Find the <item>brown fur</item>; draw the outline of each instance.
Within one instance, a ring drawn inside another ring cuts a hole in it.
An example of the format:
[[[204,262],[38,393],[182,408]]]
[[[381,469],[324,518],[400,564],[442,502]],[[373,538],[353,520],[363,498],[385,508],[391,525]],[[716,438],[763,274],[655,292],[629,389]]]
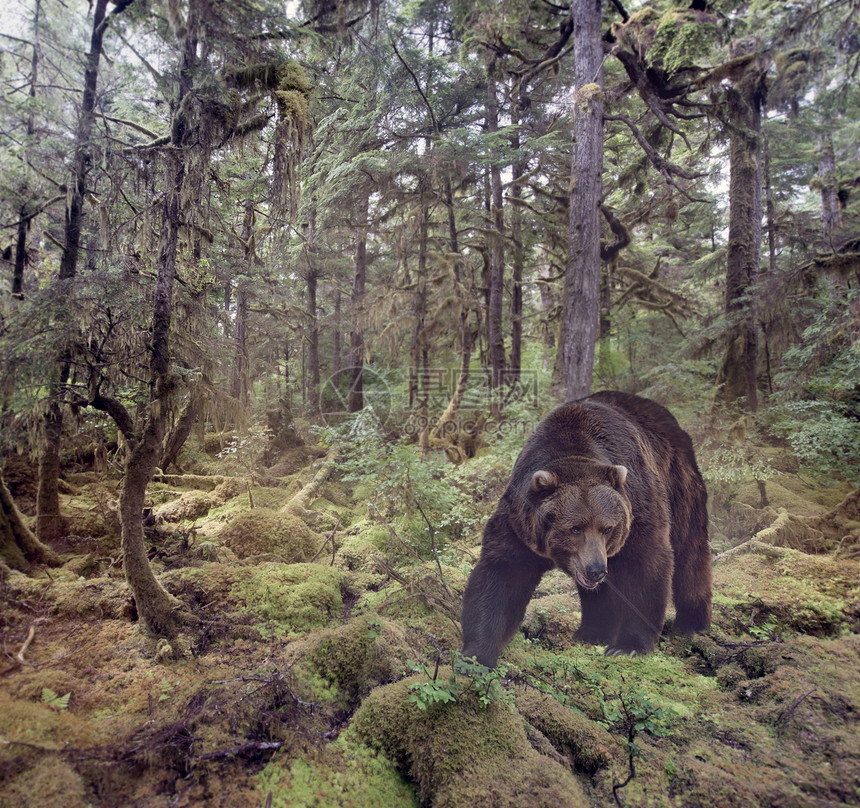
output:
[[[582,623],[576,635],[581,642],[606,645],[608,653],[648,653],[662,630],[670,595],[676,604],[676,632],[704,631],[711,622],[711,563],[707,530],[706,492],[690,439],[667,409],[646,399],[618,392],[605,392],[555,408],[536,428],[516,461],[508,488],[485,528],[481,557],[469,579],[463,602],[463,654],[491,667],[520,625],[529,599],[543,574],[556,566],[575,579],[582,605]]]

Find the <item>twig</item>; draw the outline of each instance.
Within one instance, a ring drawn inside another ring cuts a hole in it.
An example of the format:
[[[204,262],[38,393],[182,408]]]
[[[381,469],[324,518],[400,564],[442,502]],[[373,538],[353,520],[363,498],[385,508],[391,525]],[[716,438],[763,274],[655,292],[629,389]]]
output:
[[[331,532],[309,563],[313,563],[319,556],[323,550],[330,540],[332,540],[341,521],[340,515],[337,520],[336,524]],[[333,547],[332,565],[334,560],[334,549]]]
[[[791,717],[801,703],[814,692],[817,690],[817,687],[812,687],[811,689],[797,697],[791,706],[781,713],[778,720],[779,730],[778,728],[777,736],[782,732],[782,725],[787,724],[788,719]]]
[[[284,742],[249,742],[233,749],[220,750],[202,755],[196,760],[212,760],[233,757],[252,751],[260,751],[277,750],[283,747]]]
[[[416,497],[415,503],[419,511],[427,524],[430,534],[431,549],[435,559],[441,581],[448,595],[451,596],[450,590],[445,580],[440,561],[435,545],[435,533],[433,527],[422,508]]]
[[[27,664],[24,655],[35,636],[35,629],[36,625],[46,622],[47,618],[36,618],[32,623],[31,623],[27,637],[15,658],[21,665]]]

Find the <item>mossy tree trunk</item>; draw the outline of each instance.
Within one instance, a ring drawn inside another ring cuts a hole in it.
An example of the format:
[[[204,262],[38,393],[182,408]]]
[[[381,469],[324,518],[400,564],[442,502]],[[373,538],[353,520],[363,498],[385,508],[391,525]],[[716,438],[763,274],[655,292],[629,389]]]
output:
[[[369,198],[363,191],[358,207],[358,228],[355,247],[354,260],[353,285],[351,298],[352,328],[350,335],[350,372],[348,400],[348,411],[353,413],[362,410],[364,406],[363,385],[364,339],[363,330],[359,320],[366,288],[367,264],[367,242],[369,207]]]
[[[763,207],[762,192],[763,182],[761,116],[765,95],[766,59],[759,57],[751,61],[739,80],[726,90],[730,147],[729,222],[725,309],[728,325],[726,345],[717,379],[719,400],[730,406],[742,405],[747,411],[755,412],[758,406],[757,385],[758,344],[757,287],[760,264]],[[741,57],[744,46],[735,45],[731,56]]]
[[[500,387],[504,376],[505,364],[505,351],[503,330],[504,248],[505,232],[501,175],[501,167],[496,161],[489,166],[490,192],[490,225],[488,232],[490,263],[489,292],[489,306],[487,314],[488,332],[488,341],[491,369],[491,388]],[[491,134],[499,131],[499,108],[495,59],[491,59],[487,67],[486,131]]]
[[[48,405],[42,421],[42,450],[39,464],[37,488],[37,535],[42,542],[55,542],[65,533],[65,522],[60,515],[59,491],[60,453],[63,429],[63,411],[61,403],[69,377],[71,365],[66,335],[61,332],[70,315],[68,300],[72,280],[76,275],[82,228],[84,198],[88,188],[88,178],[92,165],[92,131],[94,123],[98,74],[105,32],[112,18],[126,9],[133,0],[118,0],[110,14],[106,13],[109,0],[97,0],[92,7],[93,21],[89,53],[87,57],[81,105],[78,118],[64,230],[63,251],[60,259],[58,296],[63,300],[60,328],[60,344],[53,378],[49,386]]]
[[[34,565],[42,564],[56,566],[61,563],[59,556],[49,547],[40,542],[24,522],[8,489],[0,477],[0,564],[24,572],[29,572]]]
[[[168,410],[168,399],[175,385],[169,367],[169,335],[181,213],[180,196],[186,168],[181,149],[168,155],[171,193],[167,194],[164,204],[162,244],[158,260],[150,343],[150,399],[141,436],[131,444],[127,457],[119,503],[125,576],[132,590],[141,620],[149,630],[158,635],[173,636],[178,626],[178,601],[165,591],[156,579],[148,560],[144,543],[143,516],[146,488],[161,457]]]
[[[193,105],[184,103],[191,92],[198,58],[198,5],[191,2],[184,33],[182,64],[179,73],[179,89],[172,129],[172,148],[165,153],[167,188],[162,207],[162,240],[158,258],[150,336],[150,398],[139,437],[130,440],[119,503],[125,576],[132,590],[141,622],[156,635],[172,637],[182,624],[188,622],[189,616],[180,611],[180,602],[166,591],[156,579],[147,557],[144,541],[143,516],[146,488],[161,457],[170,399],[176,382],[170,371],[170,331],[180,227],[184,224],[182,202],[187,173],[187,146],[196,139],[199,130],[191,116]]]
[[[248,289],[248,281],[253,271],[254,250],[252,238],[254,219],[253,199],[247,198],[245,202],[241,239],[243,244],[242,269],[237,283],[235,315],[233,337],[235,349],[235,357],[231,382],[231,391],[234,398],[245,408],[249,402],[249,357],[247,340],[249,312]]]
[[[311,408],[316,410],[320,404],[319,323],[317,309],[317,295],[319,272],[315,254],[315,239],[316,221],[315,210],[312,206],[307,227],[307,247],[308,265],[306,279],[306,300],[308,324],[307,336],[302,345],[304,354],[306,349],[304,368],[303,388]]]

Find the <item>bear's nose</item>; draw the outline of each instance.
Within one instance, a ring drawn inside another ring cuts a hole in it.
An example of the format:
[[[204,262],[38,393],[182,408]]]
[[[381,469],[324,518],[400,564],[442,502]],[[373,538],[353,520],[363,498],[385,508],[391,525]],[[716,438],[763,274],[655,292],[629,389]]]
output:
[[[586,566],[586,577],[591,581],[597,583],[601,582],[607,576],[607,570],[605,565],[601,563],[593,563]]]

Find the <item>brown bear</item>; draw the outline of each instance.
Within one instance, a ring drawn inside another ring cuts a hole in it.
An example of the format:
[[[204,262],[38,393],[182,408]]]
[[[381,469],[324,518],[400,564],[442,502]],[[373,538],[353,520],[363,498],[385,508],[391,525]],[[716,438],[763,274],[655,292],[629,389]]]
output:
[[[516,461],[508,487],[485,528],[480,559],[471,574],[465,591],[462,612],[463,654],[491,668],[520,625],[533,592],[544,573],[557,566],[575,580],[581,601],[582,621],[575,637],[582,642],[607,646],[606,653],[635,655],[651,652],[661,632],[671,591],[676,608],[675,631],[689,633],[708,629],[711,615],[711,559],[708,540],[707,494],[690,438],[667,409],[653,401],[625,393],[606,391],[557,407],[536,427]]]

